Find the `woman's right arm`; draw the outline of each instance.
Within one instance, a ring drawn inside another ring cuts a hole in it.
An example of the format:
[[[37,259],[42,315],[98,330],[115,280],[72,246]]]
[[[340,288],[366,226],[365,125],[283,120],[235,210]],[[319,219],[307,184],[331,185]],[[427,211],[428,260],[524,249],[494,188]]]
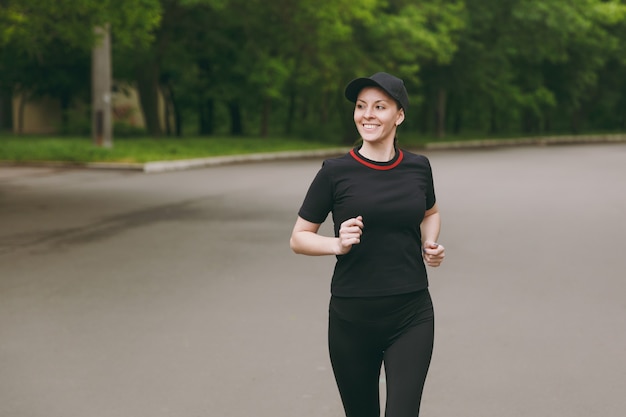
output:
[[[320,224],[310,222],[300,217],[298,217],[293,229],[290,241],[290,247],[295,253],[314,256],[329,255],[341,255],[349,252],[353,244],[359,244],[363,226],[361,215],[356,218],[350,219],[341,224],[340,231],[340,238],[322,236],[317,233],[320,227]]]

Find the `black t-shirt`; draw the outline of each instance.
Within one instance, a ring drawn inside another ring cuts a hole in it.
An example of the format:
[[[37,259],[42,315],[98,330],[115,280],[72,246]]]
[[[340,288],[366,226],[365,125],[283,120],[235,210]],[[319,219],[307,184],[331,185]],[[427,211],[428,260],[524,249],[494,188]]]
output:
[[[343,297],[360,297],[393,295],[417,291],[428,287],[427,273],[422,257],[420,225],[426,211],[435,205],[435,197],[431,167],[427,157],[397,149],[395,157],[391,161],[382,163],[369,160],[359,154],[358,149],[354,149],[342,157],[326,160],[312,182],[298,214],[304,219],[311,222],[321,224],[331,211],[336,237],[342,221],[362,215],[364,226],[360,243],[353,246],[348,254],[338,256],[331,284],[332,295]]]

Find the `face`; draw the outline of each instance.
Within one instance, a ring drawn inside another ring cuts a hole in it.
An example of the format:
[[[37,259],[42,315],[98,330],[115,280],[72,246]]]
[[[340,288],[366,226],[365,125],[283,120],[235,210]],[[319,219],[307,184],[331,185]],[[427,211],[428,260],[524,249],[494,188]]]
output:
[[[383,90],[377,87],[365,87],[360,92],[357,98],[354,113],[354,120],[359,133],[364,142],[368,142],[372,143],[377,142],[381,143],[394,140],[397,126],[404,120],[404,111],[400,109],[396,101]]]

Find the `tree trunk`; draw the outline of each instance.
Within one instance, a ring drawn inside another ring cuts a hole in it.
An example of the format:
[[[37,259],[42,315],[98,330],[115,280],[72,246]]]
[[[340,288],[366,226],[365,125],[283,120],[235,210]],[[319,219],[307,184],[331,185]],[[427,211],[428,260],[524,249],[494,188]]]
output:
[[[214,132],[214,109],[215,105],[213,99],[209,98],[200,102],[198,111],[199,127],[199,135],[212,135]]]
[[[544,127],[543,125],[544,132],[548,133],[551,132],[552,128],[552,120],[550,115],[546,113],[544,117]]]
[[[497,117],[497,111],[496,107],[493,103],[490,105],[489,122],[489,132],[487,132],[491,135],[497,134],[499,129],[498,130]]]
[[[537,129],[536,128],[536,116],[533,115],[529,110],[525,110],[522,115],[522,132],[528,134],[535,133]]]
[[[61,115],[61,131],[65,134],[74,134],[80,132],[70,132],[69,120],[70,102],[71,101],[70,97],[64,94],[60,99]]]
[[[293,131],[293,124],[295,115],[296,99],[296,94],[294,90],[290,90],[287,113],[287,117],[285,127],[285,135],[291,135]]]
[[[174,120],[175,136],[180,138],[182,135],[182,116],[172,87],[170,85],[168,89],[169,91],[169,95],[170,99],[171,109],[173,113]]]
[[[260,137],[267,137],[269,134],[269,122],[271,111],[271,99],[266,97],[263,101],[263,105],[261,118],[260,133]]]
[[[421,127],[420,130],[422,134],[426,135],[430,133],[431,123],[431,108],[430,103],[427,101],[421,105],[419,119],[420,117],[420,123]]]
[[[172,109],[170,93],[170,87],[166,82],[162,87],[161,92],[162,90],[163,101],[164,105],[163,106],[163,111],[164,133],[166,137],[172,136]]]
[[[329,118],[329,114],[328,113],[330,105],[329,100],[329,93],[324,93],[321,98],[322,104],[319,108],[319,122],[323,125],[327,123]]]
[[[25,107],[27,100],[26,95],[23,93],[20,98],[20,102],[18,107],[17,122],[17,134],[19,135],[23,134],[24,122],[24,115]]]
[[[440,88],[437,95],[436,118],[436,134],[439,139],[445,137],[445,130],[446,108],[446,103],[447,93],[444,88]]]
[[[12,103],[12,99],[11,94],[4,94],[0,96],[0,131],[12,131],[13,123]]]
[[[165,104],[165,114],[166,136],[174,136],[180,137],[182,132],[181,123],[181,116],[176,101],[174,91],[171,84],[168,82],[163,85],[163,93]]]
[[[228,107],[230,115],[231,123],[231,134],[237,136],[243,135],[243,123],[242,119],[241,108],[239,102],[235,100],[233,100],[228,103]]]
[[[144,118],[146,129],[151,136],[158,137],[162,135],[162,131],[160,122],[159,107],[159,91],[158,84],[159,68],[157,64],[154,60],[148,59],[137,65],[136,71],[137,85],[142,113]]]
[[[458,109],[454,112],[453,123],[453,133],[456,135],[460,134],[462,127],[462,115],[461,111]]]
[[[572,112],[571,121],[570,128],[571,126],[571,133],[576,134],[580,133],[582,122],[582,109],[578,109]]]

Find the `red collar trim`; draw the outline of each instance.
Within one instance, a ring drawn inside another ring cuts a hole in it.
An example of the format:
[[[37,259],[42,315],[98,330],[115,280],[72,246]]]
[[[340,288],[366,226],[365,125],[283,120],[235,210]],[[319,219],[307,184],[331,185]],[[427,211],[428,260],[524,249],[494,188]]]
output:
[[[397,149],[398,153],[397,159],[389,165],[378,165],[369,161],[365,159],[357,153],[355,149],[352,149],[349,153],[355,160],[364,165],[370,168],[378,170],[390,170],[394,168],[400,164],[403,159],[403,152],[399,149]]]

